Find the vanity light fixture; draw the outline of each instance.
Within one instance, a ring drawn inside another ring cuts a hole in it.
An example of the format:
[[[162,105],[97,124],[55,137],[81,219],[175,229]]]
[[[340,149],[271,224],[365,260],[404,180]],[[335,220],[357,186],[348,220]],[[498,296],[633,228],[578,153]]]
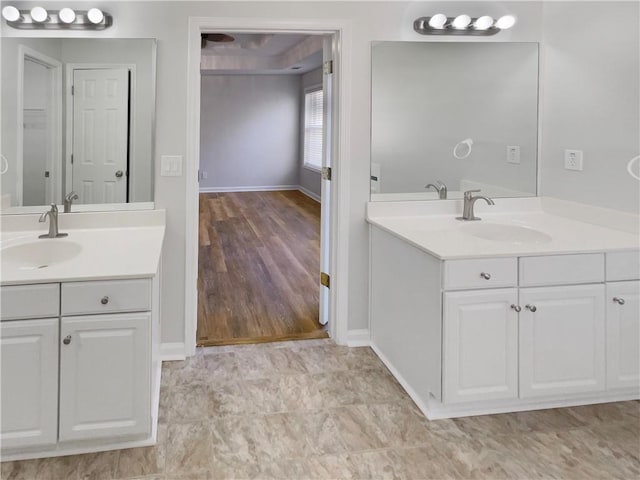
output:
[[[414,21],[414,30],[419,33],[425,35],[468,35],[487,36],[494,35],[503,30],[511,28],[516,22],[516,18],[512,15],[505,15],[501,17],[496,21],[493,17],[486,15],[478,17],[471,17],[465,14],[459,15],[455,17],[449,17],[440,13],[429,17],[420,17]]]
[[[92,8],[88,10],[76,10],[66,7],[59,10],[46,10],[44,7],[36,6],[29,10],[20,10],[14,6],[9,5],[2,8],[2,16],[5,20],[7,25],[19,29],[84,29],[99,30],[104,29],[112,25],[114,18],[97,8]]]

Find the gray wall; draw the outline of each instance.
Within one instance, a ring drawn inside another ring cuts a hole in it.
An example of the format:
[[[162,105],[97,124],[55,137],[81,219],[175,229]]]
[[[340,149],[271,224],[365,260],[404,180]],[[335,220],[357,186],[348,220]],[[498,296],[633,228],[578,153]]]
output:
[[[341,160],[350,174],[349,197],[343,200],[349,218],[345,233],[348,237],[348,328],[353,329],[368,328],[368,226],[365,220],[365,203],[369,200],[370,124],[370,41],[392,40],[441,41],[440,37],[423,37],[413,32],[412,23],[414,19],[434,11],[446,11],[450,16],[465,13],[475,16],[486,14],[496,17],[506,13],[516,14],[518,22],[514,28],[493,37],[490,41],[540,41],[543,7],[541,2],[325,2],[211,2],[113,2],[108,4],[108,11],[115,17],[114,25],[108,30],[97,32],[62,32],[66,35],[93,37],[158,37],[158,92],[156,126],[156,163],[161,154],[185,155],[187,133],[186,129],[187,37],[189,16],[249,18],[267,18],[277,20],[318,18],[323,19],[343,19],[351,22],[352,37],[350,46],[352,54],[347,94],[351,101],[351,109],[347,114],[351,148]],[[167,226],[163,254],[162,338],[163,342],[180,342],[184,340],[185,204],[185,177],[160,177],[156,168],[156,206],[167,210]],[[566,35],[583,28],[575,21],[560,24],[550,20],[553,29]],[[607,176],[600,178],[611,188],[635,193],[639,184],[612,183]],[[623,63],[610,66],[612,78],[625,73],[625,62],[638,62],[638,56],[630,55]],[[4,28],[2,35],[60,35],[60,32],[23,32]],[[570,2],[568,8],[574,13],[593,10],[590,3]],[[606,37],[625,38],[628,34],[608,22]],[[597,102],[603,104],[618,96],[627,98],[626,93],[613,90],[605,93]],[[638,15],[616,16],[616,21],[635,21],[632,30],[638,32]],[[595,203],[606,202],[607,194],[598,190],[589,201]],[[599,112],[582,112],[586,122],[599,119]],[[602,140],[613,152],[616,148],[616,136]],[[611,207],[625,209],[627,201],[620,197]],[[601,42],[605,34],[588,33],[593,42]],[[75,8],[87,8],[93,4],[78,2]],[[617,7],[607,3],[603,7],[617,13]],[[544,118],[553,125],[553,116],[549,111]],[[579,55],[590,55],[589,44]],[[51,2],[50,8],[62,7],[63,3]],[[16,6],[25,7],[30,4],[18,2]],[[578,182],[588,189],[590,182]],[[551,189],[548,193],[558,194],[559,189]],[[544,163],[543,180],[547,177]]]
[[[640,212],[640,183],[627,173],[625,164],[640,153],[640,71],[639,67],[640,51],[639,2],[554,3],[544,4],[543,70],[544,80],[542,111],[542,195],[556,197],[631,212]],[[564,170],[564,149],[579,149],[584,151],[584,168],[582,172]]]
[[[298,161],[299,169],[299,185],[319,198],[321,195],[321,173],[303,166],[304,138],[304,89],[313,86],[322,84],[323,78],[322,68],[319,68],[302,75],[302,82],[300,118],[300,156]]]
[[[300,75],[204,75],[201,79],[201,124],[200,147],[200,170],[207,173],[207,177],[200,180],[201,191],[229,188],[253,188],[287,186],[298,186]]]

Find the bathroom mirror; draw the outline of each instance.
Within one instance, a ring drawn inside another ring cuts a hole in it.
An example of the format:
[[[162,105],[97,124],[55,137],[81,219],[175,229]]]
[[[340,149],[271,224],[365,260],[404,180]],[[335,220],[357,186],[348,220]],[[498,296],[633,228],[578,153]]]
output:
[[[154,191],[154,140],[156,61],[156,39],[19,38],[6,36],[2,41],[2,98],[0,180],[2,213],[40,212],[50,203],[62,204],[65,197],[73,191],[78,196],[73,201],[73,211],[152,208]]]
[[[538,43],[451,42],[381,42],[372,44],[371,200],[418,200],[461,197],[464,190],[479,189],[490,197],[535,196],[537,191],[538,103]]]

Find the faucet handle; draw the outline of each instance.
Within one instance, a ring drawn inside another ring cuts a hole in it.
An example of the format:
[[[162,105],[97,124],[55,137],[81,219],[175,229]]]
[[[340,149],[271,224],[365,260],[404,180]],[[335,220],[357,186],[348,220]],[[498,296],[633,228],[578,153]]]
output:
[[[464,198],[467,199],[471,199],[473,193],[478,193],[482,191],[479,189],[471,189],[473,190],[468,190],[464,192]]]
[[[74,191],[70,191],[65,197],[66,200],[69,201],[75,200],[79,198],[77,193]]]

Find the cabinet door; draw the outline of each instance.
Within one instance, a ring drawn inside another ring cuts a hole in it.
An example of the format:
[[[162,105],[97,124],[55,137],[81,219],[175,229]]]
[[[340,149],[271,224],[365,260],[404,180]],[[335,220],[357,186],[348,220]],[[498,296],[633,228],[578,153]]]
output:
[[[524,398],[604,390],[605,381],[605,335],[604,284],[571,286],[520,289],[520,304],[522,308],[520,315],[520,396]]]
[[[61,325],[60,368],[60,440],[65,441],[144,434],[150,430],[150,313],[137,313],[135,314],[102,315],[79,317],[63,317]]]
[[[511,305],[517,305],[517,290],[514,288],[479,291],[457,292],[448,292],[444,294],[443,356],[443,383],[444,399],[445,403],[517,398],[517,373],[518,315]]]
[[[640,386],[640,282],[636,281],[612,283],[607,285],[607,388],[611,389]]]
[[[11,448],[41,446],[55,444],[57,440],[58,406],[58,318],[51,319],[5,322],[0,325],[1,391],[1,425],[0,442],[3,449]]]

